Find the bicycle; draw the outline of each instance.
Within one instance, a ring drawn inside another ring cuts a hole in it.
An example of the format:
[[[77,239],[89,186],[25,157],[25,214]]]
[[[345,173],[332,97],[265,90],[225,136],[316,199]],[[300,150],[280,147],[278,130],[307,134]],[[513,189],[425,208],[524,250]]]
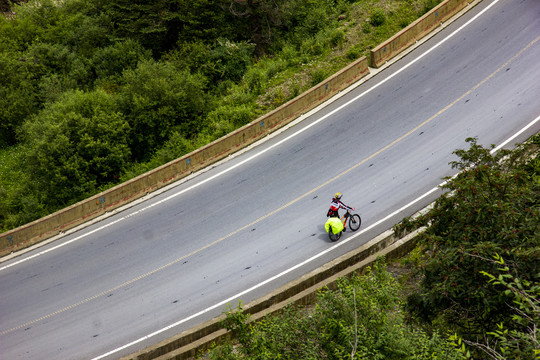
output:
[[[352,214],[348,209],[346,212],[340,219],[343,224],[343,229],[337,233],[333,233],[333,228],[330,226],[328,233],[331,241],[335,241],[339,240],[341,236],[347,225],[347,220],[351,231],[356,231],[360,228],[361,224],[361,217],[357,214]]]

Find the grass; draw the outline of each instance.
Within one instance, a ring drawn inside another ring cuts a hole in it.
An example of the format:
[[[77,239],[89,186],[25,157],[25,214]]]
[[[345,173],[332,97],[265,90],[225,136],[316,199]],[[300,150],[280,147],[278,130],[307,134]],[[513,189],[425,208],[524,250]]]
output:
[[[378,1],[373,0],[354,3],[346,13],[341,15],[334,25],[311,38],[304,41],[298,50],[288,43],[271,59],[263,59],[257,63],[256,67],[272,76],[262,77],[263,81],[259,85],[259,92],[256,103],[260,113],[267,112],[280,105],[320,82],[333,73],[338,71],[353,61],[363,56],[369,56],[370,50],[407,26],[440,2],[436,0],[384,0]]]

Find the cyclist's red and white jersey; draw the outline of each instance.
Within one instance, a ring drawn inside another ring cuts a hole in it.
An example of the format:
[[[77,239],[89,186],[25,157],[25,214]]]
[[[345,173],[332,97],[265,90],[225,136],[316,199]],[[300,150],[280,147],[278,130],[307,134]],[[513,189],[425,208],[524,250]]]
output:
[[[334,198],[331,200],[330,210],[335,211],[337,211],[342,208],[344,209],[353,210],[352,208],[346,205],[339,200]]]

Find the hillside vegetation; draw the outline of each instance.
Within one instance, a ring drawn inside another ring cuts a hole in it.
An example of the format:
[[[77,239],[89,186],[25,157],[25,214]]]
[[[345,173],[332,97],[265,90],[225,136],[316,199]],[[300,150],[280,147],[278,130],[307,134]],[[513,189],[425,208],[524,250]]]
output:
[[[370,359],[400,360],[461,359],[536,360],[540,358],[540,162],[539,152],[540,135],[536,135],[531,142],[512,151],[503,150],[494,155],[470,138],[470,149],[455,151],[461,159],[451,164],[462,172],[443,187],[449,191],[435,202],[433,210],[417,220],[406,219],[394,228],[397,234],[424,225],[430,225],[418,240],[418,247],[398,263],[388,267],[380,260],[364,274],[356,274],[348,278],[339,279],[336,290],[321,289],[316,304],[309,307],[290,306],[278,315],[268,316],[257,322],[250,322],[241,305],[239,311],[228,311],[223,326],[232,331],[234,338],[200,356],[205,359],[227,360],[254,359]]]
[[[311,87],[401,29],[437,4],[438,0],[285,0],[277,2],[273,0],[166,0],[149,2],[140,0],[32,0],[11,2],[1,4],[5,15],[0,18],[0,232],[12,229],[88,197],[196,149],[253,120]]]

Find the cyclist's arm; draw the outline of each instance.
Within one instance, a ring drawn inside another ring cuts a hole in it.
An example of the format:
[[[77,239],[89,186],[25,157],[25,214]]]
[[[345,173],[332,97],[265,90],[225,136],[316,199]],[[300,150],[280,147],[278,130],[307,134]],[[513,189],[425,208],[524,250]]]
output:
[[[349,210],[353,210],[355,209],[346,205],[340,201],[340,208],[343,208]]]

